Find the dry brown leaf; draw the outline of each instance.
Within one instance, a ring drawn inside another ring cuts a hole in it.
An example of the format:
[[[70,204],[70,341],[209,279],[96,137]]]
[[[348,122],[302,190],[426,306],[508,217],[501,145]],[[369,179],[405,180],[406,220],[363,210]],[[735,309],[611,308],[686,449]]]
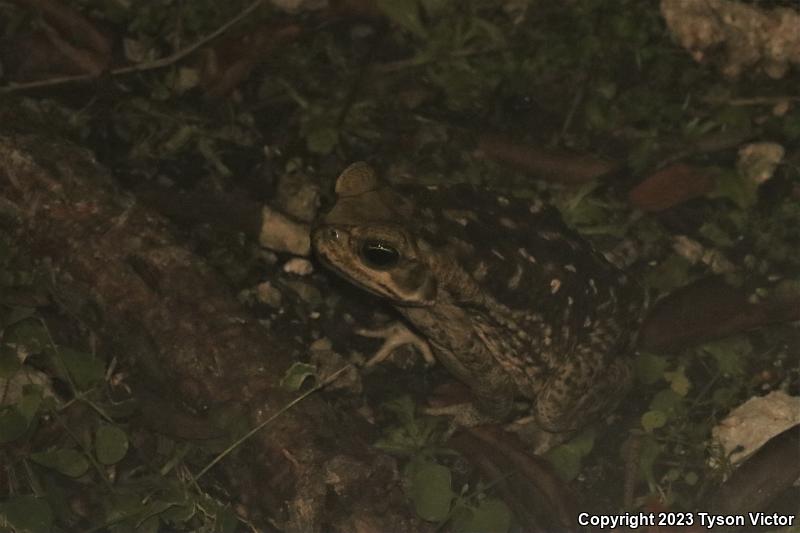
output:
[[[714,188],[716,171],[713,169],[694,166],[683,163],[676,163],[651,174],[631,190],[628,195],[631,204],[645,211],[654,212],[662,211],[708,193]]]

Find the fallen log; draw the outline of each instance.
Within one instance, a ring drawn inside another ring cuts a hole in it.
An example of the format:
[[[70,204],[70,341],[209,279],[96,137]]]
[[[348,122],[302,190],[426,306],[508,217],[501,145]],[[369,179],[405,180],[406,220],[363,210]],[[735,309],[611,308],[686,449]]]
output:
[[[305,353],[306,347],[258,324],[205,261],[184,247],[169,222],[137,202],[132,196],[124,194],[88,151],[61,140],[0,132],[0,228],[9,231],[22,248],[48,272],[54,306],[77,321],[99,339],[99,349],[138,370],[139,378],[131,383],[147,392],[141,415],[157,418],[162,410],[162,426],[182,418],[171,411],[191,413],[184,430],[198,438],[215,434],[202,435],[202,419],[208,411],[246,417],[252,427],[276,414],[296,396],[278,386],[287,369]],[[355,524],[368,524],[371,530],[422,530],[426,528],[401,505],[387,506],[387,493],[401,493],[394,461],[372,451],[352,428],[365,422],[348,412],[336,412],[316,394],[287,410],[214,468],[215,480],[229,488],[250,523],[264,529],[290,531],[351,530]],[[347,510],[326,504],[333,484],[338,497],[350,500]],[[346,463],[348,475],[333,475]]]

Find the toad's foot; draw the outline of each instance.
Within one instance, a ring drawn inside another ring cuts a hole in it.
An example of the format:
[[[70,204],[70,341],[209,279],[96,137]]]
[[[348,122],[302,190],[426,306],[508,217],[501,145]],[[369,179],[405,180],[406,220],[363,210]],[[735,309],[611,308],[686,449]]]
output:
[[[450,416],[450,422],[445,434],[449,437],[460,428],[473,428],[489,426],[501,427],[505,431],[516,434],[522,442],[526,443],[530,452],[540,456],[557,446],[563,444],[573,436],[575,432],[562,432],[556,433],[547,431],[537,426],[533,417],[520,418],[509,423],[500,425],[498,420],[484,413],[471,403],[453,404],[441,407],[429,407],[422,409],[425,414],[435,416]]]
[[[497,424],[497,420],[483,413],[471,403],[456,403],[443,406],[429,407],[422,408],[422,412],[426,415],[447,417],[448,422],[444,432],[445,441],[449,439],[459,430],[463,428],[472,428],[482,426],[489,426]]]
[[[465,395],[470,393],[460,385],[446,387],[440,387],[437,391],[437,396],[430,402],[434,405],[423,408],[423,412],[428,415],[435,416],[445,416],[449,418],[449,426],[446,434],[451,435],[459,428],[495,427],[500,428],[507,432],[516,434],[518,438],[528,446],[528,450],[538,455],[542,455],[556,446],[562,444],[572,436],[575,432],[549,432],[537,425],[535,417],[531,415],[531,404],[526,401],[514,401],[511,412],[506,417],[500,418],[481,408],[473,402],[466,401]]]
[[[363,328],[354,331],[359,335],[372,338],[380,338],[384,339],[384,343],[380,348],[369,360],[366,364],[367,367],[375,365],[383,361],[390,356],[395,349],[405,344],[409,344],[415,347],[422,355],[427,365],[434,365],[435,359],[431,349],[429,343],[420,336],[411,331],[406,325],[400,322],[394,322],[382,328],[369,329]]]
[[[422,413],[432,416],[446,416],[450,418],[453,427],[472,427],[497,424],[499,420],[482,412],[473,403],[457,403],[444,406],[434,407],[425,407]]]
[[[505,431],[515,433],[521,441],[529,444],[533,453],[540,456],[552,449],[564,443],[575,435],[575,431],[559,432],[553,432],[547,431],[537,425],[536,420],[534,416],[529,416],[514,420],[514,421],[504,426]]]
[[[458,383],[448,383],[437,388],[433,396],[429,400],[429,405],[423,408],[423,412],[428,415],[448,417],[452,425],[468,428],[482,426],[495,426],[500,425],[509,418],[515,419],[531,410],[528,403],[524,402],[514,403],[509,406],[503,406],[502,412],[496,412],[493,408],[497,405],[489,402],[480,403],[480,399],[475,397],[465,385]]]

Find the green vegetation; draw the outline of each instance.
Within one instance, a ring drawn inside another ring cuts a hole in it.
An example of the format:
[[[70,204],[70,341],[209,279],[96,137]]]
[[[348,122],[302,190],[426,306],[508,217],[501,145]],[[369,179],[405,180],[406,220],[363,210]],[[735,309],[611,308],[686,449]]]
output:
[[[800,168],[800,111],[797,76],[771,81],[754,73],[736,81],[726,80],[673,43],[653,1],[631,0],[558,2],[467,0],[377,0],[367,18],[323,11],[288,15],[267,4],[225,35],[272,35],[292,24],[302,28],[293,39],[262,49],[246,76],[220,98],[207,95],[220,80],[208,72],[208,58],[200,53],[160,68],[102,77],[94,83],[59,85],[48,98],[16,100],[47,128],[87,146],[129,188],[159,182],[186,189],[245,190],[257,200],[283,171],[302,170],[321,179],[324,191],[346,163],[365,158],[421,183],[476,182],[526,198],[534,193],[549,195],[571,225],[602,245],[627,241],[636,252],[628,265],[653,300],[713,272],[757,300],[799,293],[800,285]],[[196,483],[192,476],[244,431],[223,442],[182,442],[131,424],[132,402],[114,400],[127,373],[110,354],[94,353],[89,330],[56,311],[46,272],[22,252],[10,236],[0,235],[0,518],[0,527],[18,531],[70,531],[70,524],[91,524],[92,531],[243,531],[248,526],[233,510],[224,488]],[[799,345],[796,327],[777,325],[689,348],[677,354],[643,353],[637,355],[636,412],[624,411],[615,423],[616,436],[603,436],[593,427],[547,455],[563,477],[588,494],[600,485],[609,500],[586,503],[609,513],[622,503],[621,441],[636,436],[638,475],[647,488],[639,490],[631,512],[657,499],[672,509],[690,509],[711,491],[730,465],[710,438],[711,428],[747,398],[773,390],[800,392]],[[512,513],[492,491],[494,479],[459,490],[439,422],[416,414],[412,399],[389,402],[394,418],[376,447],[403,458],[406,493],[420,518],[461,531],[509,531]],[[150,0],[146,2],[73,0],[67,3],[113,34],[122,61],[147,62],[173,53],[211,32],[246,7],[246,2]],[[623,176],[576,186],[543,182],[476,152],[483,131],[500,132],[523,144],[593,153],[623,164]],[[625,194],[631,186],[675,160],[713,170],[714,186],[696,198],[663,213],[645,213],[632,207]],[[788,153],[772,177],[759,187],[736,166],[737,142],[720,150],[696,149],[711,137],[728,135],[780,144]],[[254,243],[194,234],[212,250],[207,255],[241,289],[259,276]],[[44,25],[37,14],[0,1],[0,36],[13,41]],[[214,51],[231,62],[245,54],[230,42]],[[297,367],[287,381],[298,389],[314,367]],[[71,333],[58,343],[50,336],[55,324]],[[309,309],[301,303],[287,309],[292,316],[307,316]],[[687,237],[700,251],[692,255],[679,236]],[[232,254],[246,255],[247,260],[229,261]]]

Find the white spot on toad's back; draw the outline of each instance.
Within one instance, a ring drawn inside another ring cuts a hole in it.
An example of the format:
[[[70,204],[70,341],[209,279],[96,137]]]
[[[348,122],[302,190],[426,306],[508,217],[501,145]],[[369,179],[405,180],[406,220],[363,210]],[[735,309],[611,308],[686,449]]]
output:
[[[513,289],[517,288],[519,284],[522,277],[523,271],[522,267],[518,264],[516,264],[516,269],[514,275],[509,279],[508,284],[508,289]]]
[[[560,288],[561,284],[560,280],[556,279],[552,279],[550,283],[551,290],[551,294],[556,294]]]
[[[519,248],[518,253],[524,258],[533,264],[536,264],[537,262],[534,256],[530,255],[528,251],[527,250],[523,248]]]
[[[518,225],[512,220],[506,217],[502,217],[499,221],[501,225],[507,228],[512,229],[517,229]]]

